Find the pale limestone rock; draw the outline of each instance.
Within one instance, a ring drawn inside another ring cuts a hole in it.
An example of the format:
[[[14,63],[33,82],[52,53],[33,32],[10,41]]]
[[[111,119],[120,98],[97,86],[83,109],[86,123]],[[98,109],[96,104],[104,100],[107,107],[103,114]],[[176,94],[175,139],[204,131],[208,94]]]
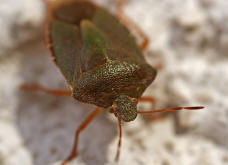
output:
[[[149,63],[154,65],[162,63],[163,67],[159,72],[156,80],[144,94],[156,97],[158,109],[169,106],[190,105],[205,105],[205,109],[200,111],[192,112],[183,111],[180,115],[182,125],[191,128],[190,132],[180,136],[176,135],[173,126],[173,122],[170,118],[157,122],[145,123],[140,116],[133,122],[123,124],[123,142],[119,165],[127,164],[136,165],[144,164],[173,165],[228,165],[228,145],[227,141],[228,117],[228,106],[226,102],[228,95],[227,87],[228,81],[227,72],[228,14],[228,0],[185,0],[175,0],[169,1],[147,0],[142,1],[130,0],[124,9],[125,14],[138,24],[148,36],[151,41],[146,53],[146,57]],[[19,90],[19,85],[24,82],[37,82],[53,89],[57,88],[67,89],[67,85],[59,71],[52,62],[48,52],[43,43],[42,23],[44,18],[43,0],[1,0],[0,11],[0,24],[2,25],[0,35],[0,55],[8,55],[0,57],[0,159],[0,165],[15,165],[19,163],[25,165],[56,165],[67,156],[72,146],[75,129],[94,107],[76,102],[73,98],[48,96],[41,93],[32,93]],[[116,122],[117,122],[113,115],[108,114],[99,116],[83,133],[80,137],[79,148],[79,156],[68,165],[108,165],[115,164],[113,160],[116,152],[118,132]],[[114,1],[96,0],[100,4],[106,6],[113,10]]]
[[[33,38],[42,31],[41,24],[43,22],[44,18],[44,5],[42,1],[43,0],[1,0],[0,11],[0,22],[1,26],[0,37],[1,38],[0,43],[0,55],[7,55],[6,50],[14,48],[15,48],[19,45],[29,40],[35,39]]]
[[[181,0],[176,0],[172,1],[146,1],[140,5],[135,1],[129,4],[126,9],[126,13],[136,22],[140,20],[144,26],[141,26],[150,37],[151,41],[147,58],[150,64],[154,64],[159,63],[163,64],[163,68],[159,72],[157,78],[152,86],[144,94],[154,96],[157,100],[158,107],[176,106],[187,105],[185,106],[204,105],[206,108],[200,112],[191,113],[181,112],[182,124],[195,129],[198,133],[208,137],[221,144],[227,147],[228,143],[227,139],[228,137],[227,131],[228,127],[228,106],[227,102],[228,94],[227,88],[228,80],[227,76],[228,64],[227,54],[228,16],[228,1],[224,0],[212,1],[214,0],[205,0],[201,1],[195,0],[187,0],[184,2]],[[144,7],[148,8],[146,13]]]

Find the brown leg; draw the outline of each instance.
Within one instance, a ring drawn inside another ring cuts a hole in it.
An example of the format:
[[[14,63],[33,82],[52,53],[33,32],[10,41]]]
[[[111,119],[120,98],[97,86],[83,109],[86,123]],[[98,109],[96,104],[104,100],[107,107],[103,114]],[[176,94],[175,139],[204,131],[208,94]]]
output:
[[[118,0],[117,9],[117,16],[123,24],[127,25],[132,30],[136,32],[143,40],[141,44],[140,43],[140,48],[142,51],[146,49],[149,43],[149,39],[148,38],[142,30],[134,23],[123,14],[123,6],[125,5],[126,1],[124,0]]]
[[[119,138],[117,151],[115,159],[116,162],[118,162],[119,158],[121,145],[122,131],[121,121],[120,117],[117,116],[119,129]]]
[[[57,90],[51,90],[44,87],[38,84],[28,84],[30,85],[26,84],[24,84],[19,87],[24,90],[35,91],[41,91],[45,93],[57,96],[71,96],[72,92],[71,91]]]
[[[70,161],[75,157],[77,156],[77,151],[79,136],[80,132],[84,130],[91,121],[102,111],[102,109],[98,107],[83,121],[77,129],[75,134],[75,138],[74,143],[72,150],[70,154],[61,164],[62,165],[66,165],[66,163]]]
[[[151,103],[152,107],[151,109],[154,109],[155,107],[155,103],[156,105],[155,99],[151,97],[147,97],[145,96],[140,98],[139,97],[138,102],[147,102]]]
[[[121,118],[116,115],[115,115],[118,120],[119,132],[119,138],[117,150],[115,158],[115,162],[118,162],[119,160],[121,146],[122,132]],[[114,109],[112,108],[110,108],[109,112],[112,113],[114,113]]]

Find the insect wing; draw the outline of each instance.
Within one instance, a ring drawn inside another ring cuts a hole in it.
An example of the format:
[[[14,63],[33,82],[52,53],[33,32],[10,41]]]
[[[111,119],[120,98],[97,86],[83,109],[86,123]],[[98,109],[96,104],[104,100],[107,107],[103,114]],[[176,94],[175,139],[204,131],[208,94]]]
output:
[[[115,42],[116,50],[122,50],[122,53],[123,51],[125,57],[131,56],[130,57],[135,59],[144,60],[144,58],[141,51],[135,41],[135,39],[130,33],[128,29],[123,25],[117,19],[104,9],[100,8],[95,12],[93,19],[92,17],[92,22],[100,29],[106,34],[107,34],[114,44]],[[115,53],[118,55],[120,55],[120,53]]]
[[[75,26],[63,22],[57,21],[51,21],[49,25],[50,34],[49,35],[49,39],[51,47],[53,57],[56,64],[58,66],[70,85],[73,85],[78,78],[79,78],[81,70],[80,67],[80,58],[81,42],[79,29]]]
[[[111,42],[107,36],[90,21],[88,20],[83,20],[81,23],[80,28],[82,39],[83,44],[81,56],[82,70],[84,72],[92,69],[102,65],[108,62],[109,58],[107,54],[107,49],[110,49],[111,45]]]

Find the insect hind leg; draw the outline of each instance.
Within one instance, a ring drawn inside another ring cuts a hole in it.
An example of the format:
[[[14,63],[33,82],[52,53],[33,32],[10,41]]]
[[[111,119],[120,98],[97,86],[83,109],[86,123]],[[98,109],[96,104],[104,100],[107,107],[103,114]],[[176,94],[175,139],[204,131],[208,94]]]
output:
[[[71,96],[72,94],[72,92],[71,91],[61,90],[55,90],[49,89],[38,84],[24,84],[20,86],[20,89],[27,91],[31,91],[36,92],[40,91],[45,93],[48,94],[56,96]]]
[[[123,9],[123,8],[126,4],[127,3],[126,0],[118,0],[117,5],[117,14],[116,14],[118,18],[119,18],[121,22],[127,26],[134,32],[140,36],[143,40],[140,45],[140,48],[143,52],[146,49],[149,43],[149,40],[146,34],[142,31],[138,25],[133,22],[125,15],[124,16]]]

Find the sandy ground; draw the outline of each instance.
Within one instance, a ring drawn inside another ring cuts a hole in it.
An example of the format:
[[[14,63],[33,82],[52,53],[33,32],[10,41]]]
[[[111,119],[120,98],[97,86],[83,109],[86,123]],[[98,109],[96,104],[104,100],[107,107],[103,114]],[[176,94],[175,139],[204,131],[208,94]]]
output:
[[[144,95],[154,97],[157,102],[156,108],[179,106],[190,106],[201,105],[206,106],[205,110],[176,113],[158,121],[148,121],[148,118],[140,116],[133,122],[123,124],[123,141],[119,165],[152,165],[228,165],[228,105],[226,101],[228,97],[228,72],[228,0],[165,0],[161,1],[155,0],[129,0],[123,12],[132,20],[140,26],[150,39],[150,43],[145,53],[147,61],[152,65],[162,65],[154,82],[146,91]],[[55,97],[44,94],[21,91],[18,87],[24,83],[31,83],[36,82],[53,89],[69,89],[61,74],[53,63],[45,46],[43,40],[44,5],[42,0],[0,0],[0,22],[1,26],[0,37],[0,73],[1,77],[0,84],[0,165],[58,165],[68,154],[71,149],[75,130],[80,123],[95,107],[91,105],[82,104],[69,97]],[[79,149],[79,156],[68,165],[113,165],[116,151],[118,136],[117,122],[114,116],[105,111],[93,121],[80,136]],[[111,0],[97,0],[95,1],[115,13],[115,2]],[[139,109],[148,108],[148,104],[140,104]]]

